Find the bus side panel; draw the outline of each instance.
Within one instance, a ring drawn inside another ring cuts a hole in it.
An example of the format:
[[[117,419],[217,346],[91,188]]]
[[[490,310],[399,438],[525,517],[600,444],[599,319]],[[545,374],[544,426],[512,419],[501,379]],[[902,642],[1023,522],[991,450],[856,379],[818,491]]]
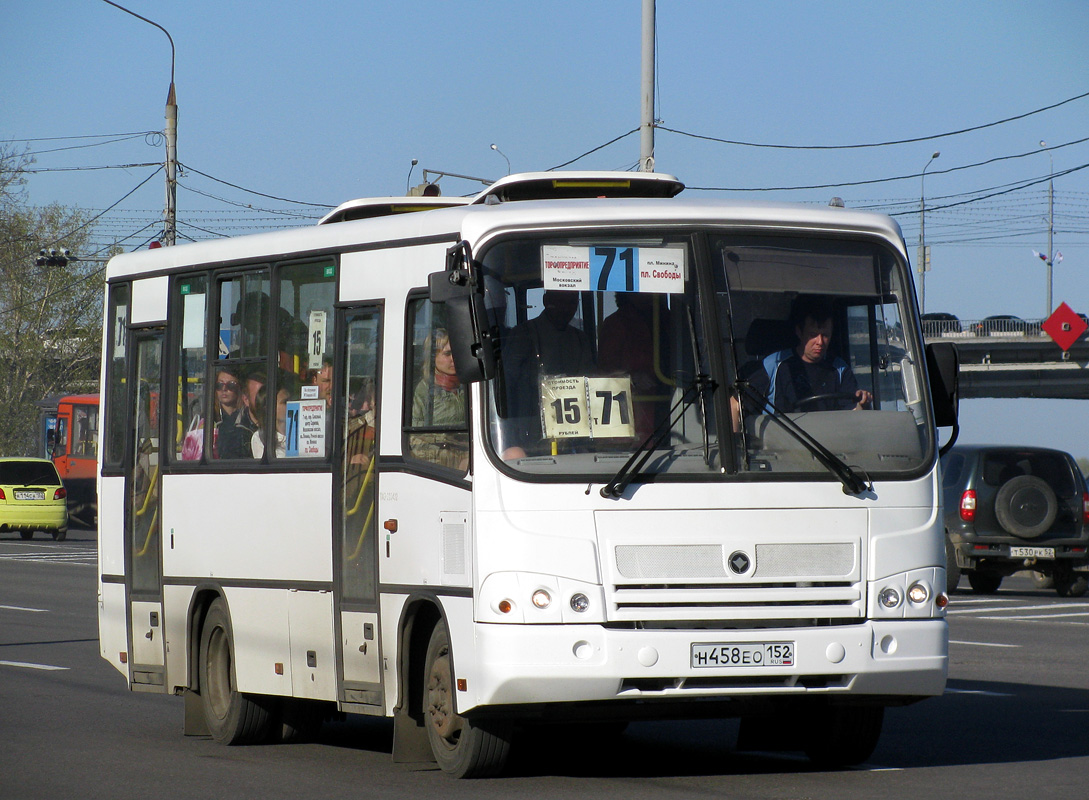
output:
[[[128,679],[129,675],[128,663],[121,661],[123,652],[127,662],[127,622],[125,602],[125,585],[118,583],[104,583],[99,584],[99,603],[98,612],[100,655]]]
[[[165,639],[166,685],[168,694],[174,687],[188,687],[193,684],[190,678],[188,656],[191,647],[198,647],[200,642],[189,643],[188,613],[194,592],[193,586],[168,584],[163,586],[163,634]]]
[[[318,582],[331,585],[332,578],[331,539],[331,475],[327,473],[270,473],[223,476],[215,474],[167,474],[162,481],[164,531],[164,576],[227,582],[242,579],[297,583]]]
[[[234,667],[239,691],[250,693],[288,696],[292,694],[292,663],[289,638],[289,591],[282,589],[235,588],[226,588],[225,594],[232,628],[234,649]]]
[[[123,581],[124,564],[124,477],[106,477],[101,479],[101,490],[104,501],[98,527],[98,555],[100,576],[113,576],[114,581],[100,581],[99,596],[99,635],[101,656],[128,678],[128,665],[121,661],[121,653],[128,653],[126,591]]]
[[[469,515],[472,499],[470,491],[414,475],[387,472],[382,474],[380,486],[381,521],[396,519],[396,532],[382,531],[383,539],[380,543],[379,571],[381,583],[438,588],[444,586],[470,587],[472,583],[470,549]]]

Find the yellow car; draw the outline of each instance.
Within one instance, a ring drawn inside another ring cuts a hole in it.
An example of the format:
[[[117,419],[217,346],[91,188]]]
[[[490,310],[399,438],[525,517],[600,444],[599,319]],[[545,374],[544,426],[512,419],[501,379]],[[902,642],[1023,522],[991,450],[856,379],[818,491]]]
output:
[[[64,540],[67,533],[67,494],[54,464],[49,459],[33,458],[0,458],[0,532],[18,531],[23,539],[31,539],[35,530],[49,532],[57,542]]]

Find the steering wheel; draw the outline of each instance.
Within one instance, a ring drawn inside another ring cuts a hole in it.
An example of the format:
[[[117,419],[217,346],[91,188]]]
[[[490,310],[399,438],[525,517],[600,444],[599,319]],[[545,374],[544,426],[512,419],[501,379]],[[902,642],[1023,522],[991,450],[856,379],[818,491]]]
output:
[[[815,404],[822,401],[835,400],[848,400],[857,405],[858,399],[854,393],[841,391],[839,392],[831,392],[811,395],[797,400],[795,404],[796,408],[800,409],[807,405]]]

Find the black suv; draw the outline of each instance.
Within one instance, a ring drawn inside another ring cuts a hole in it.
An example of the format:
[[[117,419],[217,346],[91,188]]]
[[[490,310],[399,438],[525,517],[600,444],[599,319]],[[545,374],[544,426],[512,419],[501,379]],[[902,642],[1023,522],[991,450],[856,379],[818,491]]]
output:
[[[1083,476],[1073,457],[1062,451],[1033,447],[991,446],[955,446],[942,459],[942,477],[947,563],[947,592],[952,593],[965,573],[974,591],[987,594],[997,591],[1004,577],[1028,569],[1052,578],[1056,592],[1063,597],[1083,596],[1089,583],[1089,496]]]

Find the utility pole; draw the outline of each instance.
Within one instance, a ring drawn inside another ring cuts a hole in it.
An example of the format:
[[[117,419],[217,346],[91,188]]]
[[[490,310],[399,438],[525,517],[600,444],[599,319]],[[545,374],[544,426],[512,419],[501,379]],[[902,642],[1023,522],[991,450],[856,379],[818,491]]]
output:
[[[924,167],[921,174],[920,226],[919,243],[917,262],[917,270],[919,277],[919,290],[920,312],[925,314],[925,273],[930,269],[929,258],[929,253],[925,243],[925,173],[932,161],[940,156],[940,151],[935,151]]]
[[[175,70],[175,47],[169,32],[162,26],[110,0],[102,0],[106,3],[159,29],[167,36],[171,49],[171,77],[166,104],[164,133],[166,148],[165,166],[166,182],[166,200],[164,214],[163,244],[170,246],[174,245],[176,240],[177,140],[177,123],[178,113],[174,80]]]
[[[1053,162],[1050,150],[1048,150],[1049,162],[1048,207],[1048,215],[1046,220],[1048,224],[1048,239],[1046,252],[1040,256],[1046,265],[1046,306],[1044,317],[1048,317],[1054,309],[1052,304],[1053,300],[1053,268],[1055,256],[1053,248],[1053,231],[1054,227],[1053,206]],[[1041,148],[1047,148],[1046,142],[1042,139],[1039,143]],[[1061,254],[1059,260],[1061,261]]]
[[[654,172],[654,116],[655,32],[655,0],[642,0],[641,96],[640,149],[639,170],[645,172]]]

